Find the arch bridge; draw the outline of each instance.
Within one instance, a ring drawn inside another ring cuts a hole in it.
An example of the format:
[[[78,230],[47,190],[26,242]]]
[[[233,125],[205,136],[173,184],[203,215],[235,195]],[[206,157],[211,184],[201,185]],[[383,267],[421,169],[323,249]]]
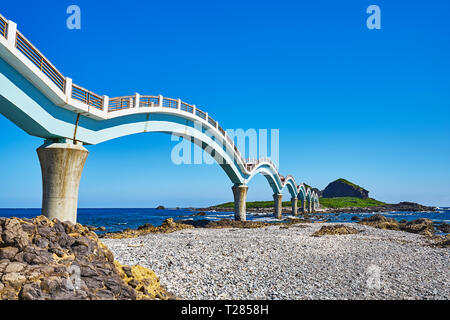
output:
[[[319,206],[318,194],[302,183],[298,184],[291,175],[282,176],[273,162],[268,159],[244,159],[233,141],[215,119],[192,104],[159,95],[143,95],[137,94],[120,97],[111,97],[97,94],[73,83],[71,78],[65,77],[50,62],[17,28],[16,24],[0,15],[0,113],[31,135],[43,138],[45,142],[37,151],[41,166],[43,185],[42,213],[51,219],[57,218],[63,221],[76,222],[79,183],[88,152],[82,145],[94,145],[123,136],[146,132],[160,132],[177,135],[193,142],[208,152],[223,169],[233,184],[232,190],[235,202],[235,220],[246,220],[246,198],[249,181],[258,174],[264,175],[274,193],[274,215],[278,218],[282,218],[282,191],[287,187],[291,197],[293,214],[298,215],[297,202],[301,200],[301,210],[311,212]]]

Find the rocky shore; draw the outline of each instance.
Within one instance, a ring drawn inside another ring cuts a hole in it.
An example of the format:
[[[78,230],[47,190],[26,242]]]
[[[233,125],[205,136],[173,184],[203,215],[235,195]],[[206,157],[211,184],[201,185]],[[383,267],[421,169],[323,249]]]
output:
[[[436,207],[425,206],[417,203],[409,202],[401,202],[397,204],[389,204],[367,207],[363,207],[337,208],[339,209],[326,208],[324,212],[337,213],[354,213],[375,212],[402,212],[400,211],[408,212],[431,212],[436,211]]]
[[[329,223],[299,223],[285,226],[279,225],[262,226],[258,228],[189,228],[170,233],[151,233],[135,238],[103,240],[122,264],[138,264],[151,268],[160,278],[161,284],[182,299],[450,299],[449,271],[450,253],[448,246],[438,246],[439,241],[445,241],[444,237],[435,238],[419,234],[389,229],[380,229],[364,224],[355,223],[346,226]]]
[[[47,219],[41,216],[33,219],[0,218],[0,299],[16,300],[103,299],[109,300],[162,299],[180,298],[185,299],[450,299],[450,284],[448,278],[450,255],[450,236],[434,236],[435,229],[431,220],[398,221],[376,214],[354,224],[314,223],[307,219],[291,218],[279,223],[268,223],[259,221],[205,220],[175,222],[170,218],[159,227],[145,225],[135,230],[126,230],[120,233],[105,234],[101,242],[91,228]]]
[[[115,261],[112,253],[98,238],[96,234],[79,224],[63,223],[55,219],[51,221],[41,216],[33,219],[0,218],[0,299],[14,300],[18,299],[29,300],[106,300],[167,299],[172,297],[160,284],[158,279],[154,272],[140,265],[127,266]]]

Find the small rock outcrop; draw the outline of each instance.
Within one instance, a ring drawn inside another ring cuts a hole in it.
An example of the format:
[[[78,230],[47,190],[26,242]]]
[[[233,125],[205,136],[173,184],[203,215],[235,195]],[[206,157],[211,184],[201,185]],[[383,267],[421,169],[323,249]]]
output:
[[[322,192],[322,197],[326,198],[345,197],[356,197],[364,199],[368,198],[369,191],[357,185],[352,183],[345,179],[341,178],[330,183]]]
[[[441,232],[449,234],[450,232],[450,224],[444,223],[435,223],[436,227],[436,229],[440,230]]]
[[[435,231],[434,226],[432,220],[424,218],[421,218],[410,221],[403,220],[399,221],[393,218],[387,218],[380,214],[375,214],[375,215],[365,218],[358,223],[382,229],[395,230],[403,231],[411,233],[415,233],[431,237]]]
[[[153,272],[140,266],[129,267],[121,265],[115,261],[112,253],[98,238],[96,234],[80,224],[73,224],[59,221],[55,219],[51,221],[41,216],[33,219],[0,218],[0,299],[6,300],[104,300],[167,299],[171,296],[159,285],[159,281]]]
[[[317,237],[325,235],[341,235],[356,234],[360,231],[355,228],[341,224],[337,225],[330,225],[322,226],[321,229],[312,234],[313,237]]]
[[[174,222],[173,218],[168,218],[163,222],[161,226],[156,227],[148,223],[138,227],[137,229],[126,229],[122,231],[107,233],[100,236],[102,238],[118,239],[127,238],[134,238],[151,233],[169,233],[180,230],[189,228],[193,228],[193,226],[181,223]]]

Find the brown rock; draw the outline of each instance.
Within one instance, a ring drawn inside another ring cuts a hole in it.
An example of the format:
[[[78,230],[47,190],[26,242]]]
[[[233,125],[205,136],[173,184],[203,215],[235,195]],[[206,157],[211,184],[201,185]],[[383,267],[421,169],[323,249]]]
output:
[[[131,277],[133,276],[131,267],[127,266],[123,266],[122,269],[126,275],[127,277]]]
[[[47,248],[49,244],[49,241],[47,239],[43,238],[35,238],[33,242],[40,248]]]
[[[22,226],[22,230],[30,235],[34,235],[36,233],[36,229],[37,229],[35,225],[30,223],[23,223]]]
[[[19,298],[23,300],[43,300],[43,295],[39,284],[35,282],[30,284],[25,284],[19,294]]]
[[[23,248],[28,245],[29,241],[27,233],[24,232],[20,223],[18,219],[13,218],[5,221],[3,228],[2,235],[2,239],[5,244],[9,245],[13,245],[20,248]]]
[[[442,232],[446,233],[450,233],[450,224],[446,223],[437,223],[437,224],[436,228]]]
[[[65,232],[68,234],[77,232],[76,231],[76,227],[73,223],[66,221],[67,222],[62,222],[62,225],[64,226]]]
[[[432,220],[424,218],[420,218],[415,220],[407,222],[406,223],[401,225],[401,230],[404,231],[412,233],[417,233],[425,235],[430,236],[434,234],[434,228]]]
[[[18,252],[20,253],[16,254],[13,260],[17,262],[24,262],[23,259],[23,252]]]
[[[16,262],[12,262],[6,266],[4,273],[19,273],[25,270],[26,266],[24,263]]]
[[[19,249],[15,247],[10,247],[12,246],[8,247],[0,248],[0,260],[5,259],[11,260],[14,259],[14,258],[19,251]]]
[[[317,237],[325,235],[341,235],[356,234],[360,231],[354,228],[341,224],[339,225],[330,225],[322,226],[321,229],[312,234],[312,236]]]
[[[129,285],[133,288],[137,288],[139,284],[139,282],[135,279],[133,279],[129,281],[128,284]]]
[[[34,219],[21,220],[16,218],[10,219],[0,218],[0,299],[20,299],[35,300],[50,299],[54,300],[85,299],[145,299],[169,296],[163,288],[159,285],[159,281],[153,272],[142,267],[125,268],[126,273],[122,270],[122,266],[115,262],[111,251],[102,243],[98,239],[97,235],[79,224],[63,223],[56,220],[51,221],[44,217],[38,217]],[[165,228],[179,228],[177,224],[172,221],[167,221]],[[131,282],[137,289],[132,288],[127,282]]]
[[[0,274],[3,273],[6,267],[10,262],[9,260],[3,259],[4,260],[0,260]]]
[[[25,282],[26,278],[24,275],[17,273],[13,272],[11,273],[7,273],[2,277],[2,281],[3,283],[8,285],[13,288],[18,289],[19,289],[24,282]]]

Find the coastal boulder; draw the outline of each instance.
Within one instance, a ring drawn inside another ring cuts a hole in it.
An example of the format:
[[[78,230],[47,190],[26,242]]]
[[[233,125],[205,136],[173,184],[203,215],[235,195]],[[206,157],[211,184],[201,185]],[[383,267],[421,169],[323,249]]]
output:
[[[359,233],[359,230],[355,228],[341,224],[337,225],[330,225],[322,226],[320,230],[317,231],[312,234],[313,237],[318,237],[326,235],[344,235],[355,234]]]
[[[171,296],[160,285],[156,276],[152,271],[140,266],[129,267],[134,271],[126,277],[122,271],[125,267],[115,261],[111,251],[98,239],[97,235],[82,225],[50,220],[45,217],[41,216],[34,219],[0,219],[0,300],[73,300],[104,300],[167,299]]]
[[[434,228],[432,220],[424,218],[420,218],[412,221],[407,222],[401,225],[401,229],[404,231],[412,233],[416,233],[428,236],[432,236],[434,233]]]
[[[435,233],[434,226],[432,220],[424,218],[421,218],[410,221],[402,220],[400,222],[393,218],[387,218],[380,214],[376,214],[365,218],[358,223],[381,229],[396,230],[404,231],[411,233],[415,233],[427,236],[431,236]]]
[[[345,179],[341,178],[330,183],[322,192],[322,197],[326,198],[345,197],[356,197],[364,199],[368,198],[369,191],[357,185],[352,183]]]
[[[375,215],[370,216],[363,219],[359,222],[358,223],[381,229],[396,230],[400,230],[400,226],[397,220],[396,220],[392,218],[387,218],[383,215],[379,214],[375,214]]]

